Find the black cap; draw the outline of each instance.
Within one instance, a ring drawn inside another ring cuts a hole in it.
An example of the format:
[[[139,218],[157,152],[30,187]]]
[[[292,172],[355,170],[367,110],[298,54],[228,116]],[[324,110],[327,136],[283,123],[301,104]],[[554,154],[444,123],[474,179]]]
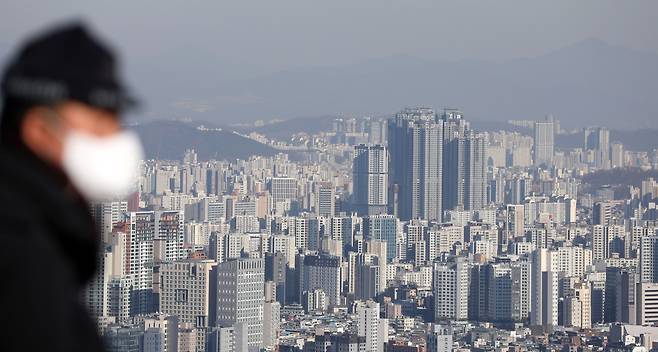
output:
[[[69,100],[75,100],[99,108],[115,112],[122,112],[136,105],[136,101],[130,97],[125,87],[118,77],[116,60],[111,50],[95,37],[79,22],[56,27],[28,41],[9,64],[2,79],[1,87],[4,100],[14,99],[31,105],[52,104]]]

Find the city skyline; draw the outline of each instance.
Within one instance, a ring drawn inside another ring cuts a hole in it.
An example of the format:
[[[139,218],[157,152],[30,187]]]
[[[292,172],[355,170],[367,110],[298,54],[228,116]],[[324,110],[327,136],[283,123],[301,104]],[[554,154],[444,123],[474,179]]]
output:
[[[282,141],[253,132],[243,138],[279,149],[277,154],[230,160],[201,158],[194,149],[186,149],[177,160],[142,160],[137,192],[127,199],[97,204],[93,210],[106,242],[100,271],[83,297],[96,316],[108,342],[113,346],[136,344],[143,350],[162,351],[172,333],[177,337],[177,350],[236,351],[362,348],[367,351],[388,351],[403,345],[414,350],[448,351],[477,346],[467,336],[477,330],[531,350],[546,343],[544,333],[557,339],[568,330],[583,344],[604,336],[610,339],[608,347],[623,346],[627,339],[649,346],[639,333],[654,334],[656,305],[651,298],[658,286],[658,181],[658,151],[635,151],[612,139],[607,127],[582,128],[580,144],[573,148],[555,145],[556,137],[566,133],[558,117],[509,121],[509,126],[526,128],[527,134],[503,130],[482,132],[473,128],[463,109],[403,108],[390,119],[336,117],[328,129]],[[617,184],[594,182],[587,175],[616,175]],[[642,179],[625,180],[632,172],[641,172]],[[619,336],[608,334],[609,329],[624,329]]]

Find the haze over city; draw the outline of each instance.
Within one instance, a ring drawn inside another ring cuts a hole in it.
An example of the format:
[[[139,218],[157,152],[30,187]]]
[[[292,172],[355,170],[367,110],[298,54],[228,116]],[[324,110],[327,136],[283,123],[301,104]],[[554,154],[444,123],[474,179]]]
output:
[[[78,18],[85,19],[121,51],[128,81],[144,101],[140,119],[190,118],[223,124],[330,115],[355,115],[389,116],[405,105],[460,106],[472,119],[501,121],[556,115],[568,128],[604,124],[611,128],[653,128],[658,105],[653,93],[658,87],[658,45],[655,39],[657,3],[650,1],[637,1],[620,4],[614,1],[558,1],[535,3],[520,1],[490,2],[466,1],[368,1],[339,1],[312,3],[301,1],[259,2],[196,2],[183,4],[167,1],[93,3],[75,0],[62,3],[30,1],[3,1],[2,13],[13,13],[0,23],[0,61],[27,35],[52,22]]]

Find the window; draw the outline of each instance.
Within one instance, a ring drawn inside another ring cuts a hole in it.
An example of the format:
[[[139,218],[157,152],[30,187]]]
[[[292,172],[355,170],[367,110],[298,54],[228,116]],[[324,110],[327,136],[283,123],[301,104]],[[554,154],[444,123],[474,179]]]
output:
[[[188,299],[188,290],[186,289],[176,289],[175,292],[175,301],[178,303],[187,303]]]

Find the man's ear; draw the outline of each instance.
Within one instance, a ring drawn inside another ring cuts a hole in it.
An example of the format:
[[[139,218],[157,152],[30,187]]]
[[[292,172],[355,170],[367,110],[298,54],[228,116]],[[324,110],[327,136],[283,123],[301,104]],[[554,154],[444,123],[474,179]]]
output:
[[[35,107],[28,110],[23,118],[21,123],[20,134],[23,143],[31,152],[44,161],[55,166],[60,167],[62,158],[63,145],[61,139],[58,135],[54,122],[49,120],[50,118],[47,114],[46,108],[39,107]]]

